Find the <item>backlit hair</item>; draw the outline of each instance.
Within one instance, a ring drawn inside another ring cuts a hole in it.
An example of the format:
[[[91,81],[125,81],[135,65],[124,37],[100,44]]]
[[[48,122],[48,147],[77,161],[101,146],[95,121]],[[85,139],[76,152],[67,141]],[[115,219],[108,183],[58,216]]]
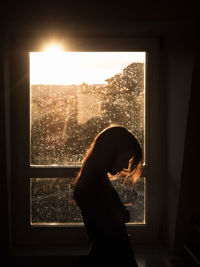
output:
[[[139,143],[132,133],[124,127],[120,126],[112,126],[107,128],[98,134],[94,139],[83,160],[82,166],[75,180],[75,184],[81,179],[95,179],[95,174],[102,175],[100,174],[108,173],[110,167],[115,157],[123,153],[130,153],[132,156],[129,162],[128,169],[120,171],[120,175],[125,175],[124,184],[129,177],[130,177],[133,185],[141,175],[142,169],[142,151]]]

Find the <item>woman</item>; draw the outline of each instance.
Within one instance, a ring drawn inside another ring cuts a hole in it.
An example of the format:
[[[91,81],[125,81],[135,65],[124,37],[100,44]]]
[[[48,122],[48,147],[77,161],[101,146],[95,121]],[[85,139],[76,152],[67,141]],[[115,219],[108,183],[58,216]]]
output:
[[[92,266],[114,266],[114,264],[124,266],[137,266],[125,224],[130,218],[128,211],[122,203],[117,193],[108,178],[109,174],[113,175],[123,173],[131,177],[133,184],[141,174],[142,168],[142,150],[137,140],[126,128],[118,126],[112,126],[99,133],[94,139],[83,161],[83,163],[75,182],[74,198],[81,211],[86,230],[91,242],[91,249],[89,255],[89,261]]]

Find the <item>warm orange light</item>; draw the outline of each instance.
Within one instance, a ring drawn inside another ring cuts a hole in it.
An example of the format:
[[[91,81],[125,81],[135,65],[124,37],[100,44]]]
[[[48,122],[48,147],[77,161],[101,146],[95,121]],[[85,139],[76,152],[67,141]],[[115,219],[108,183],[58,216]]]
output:
[[[67,52],[62,50],[62,45],[54,43],[52,43],[45,48],[45,51],[41,52],[30,52],[30,80],[31,84],[54,84],[69,85],[86,83],[89,84],[107,84],[106,79],[110,78],[119,73],[126,67],[130,64],[134,62],[145,62],[145,52],[71,52]]]
[[[54,53],[60,52],[63,52],[63,47],[59,44],[55,44],[53,43],[51,44],[44,48],[46,49],[43,51],[47,52]]]

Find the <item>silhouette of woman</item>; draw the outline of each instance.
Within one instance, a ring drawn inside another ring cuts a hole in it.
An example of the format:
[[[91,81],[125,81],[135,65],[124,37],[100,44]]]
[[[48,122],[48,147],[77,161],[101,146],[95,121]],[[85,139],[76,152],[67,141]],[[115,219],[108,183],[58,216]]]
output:
[[[86,231],[91,242],[91,246],[89,254],[89,265],[94,266],[120,266],[138,266],[135,260],[134,252],[131,246],[125,223],[129,221],[130,217],[129,212],[122,203],[117,193],[113,187],[108,177],[109,173],[112,175],[116,174],[125,173],[131,178],[133,184],[141,174],[142,168],[142,151],[137,139],[125,128],[118,125],[107,128],[96,136],[84,158],[82,166],[76,178],[75,183],[74,198],[81,211]]]

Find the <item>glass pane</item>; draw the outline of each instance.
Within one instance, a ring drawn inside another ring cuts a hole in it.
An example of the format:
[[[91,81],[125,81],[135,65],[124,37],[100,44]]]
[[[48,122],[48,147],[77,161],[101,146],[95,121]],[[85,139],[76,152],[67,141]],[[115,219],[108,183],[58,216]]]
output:
[[[144,150],[144,133],[145,123],[144,119],[145,89],[145,52],[62,52],[58,53],[40,52],[32,52],[30,56],[30,136],[30,159],[31,165],[44,165],[51,166],[56,165],[61,166],[80,165],[87,149],[96,134],[106,127],[112,124],[122,125],[126,127],[135,134]]]
[[[72,223],[74,224],[78,223],[82,223],[82,219],[81,214],[79,209],[76,205],[73,200],[73,192],[74,188],[73,184],[74,178],[30,178],[31,200],[31,216],[30,220],[32,225],[49,225],[53,224],[60,225]],[[141,177],[137,182],[133,191],[132,187],[128,183],[123,186],[120,180],[111,181],[118,192],[122,201],[128,208],[130,212],[131,218],[131,223],[137,223],[141,224],[145,223],[145,178]]]
[[[130,223],[141,224],[145,224],[146,219],[145,216],[145,206],[146,186],[146,178],[144,177],[140,177],[137,181],[133,189],[130,181],[127,181],[124,186],[122,186],[123,180],[124,179],[121,179],[113,180],[112,183],[114,187],[118,193],[122,202],[126,206],[130,213]]]
[[[73,184],[74,178],[31,178],[30,180],[31,198],[31,202],[30,200],[31,206],[30,208],[31,212],[31,224],[57,224],[70,223],[68,222],[75,223],[82,222],[82,219],[80,211],[73,200],[73,188],[74,188]]]

